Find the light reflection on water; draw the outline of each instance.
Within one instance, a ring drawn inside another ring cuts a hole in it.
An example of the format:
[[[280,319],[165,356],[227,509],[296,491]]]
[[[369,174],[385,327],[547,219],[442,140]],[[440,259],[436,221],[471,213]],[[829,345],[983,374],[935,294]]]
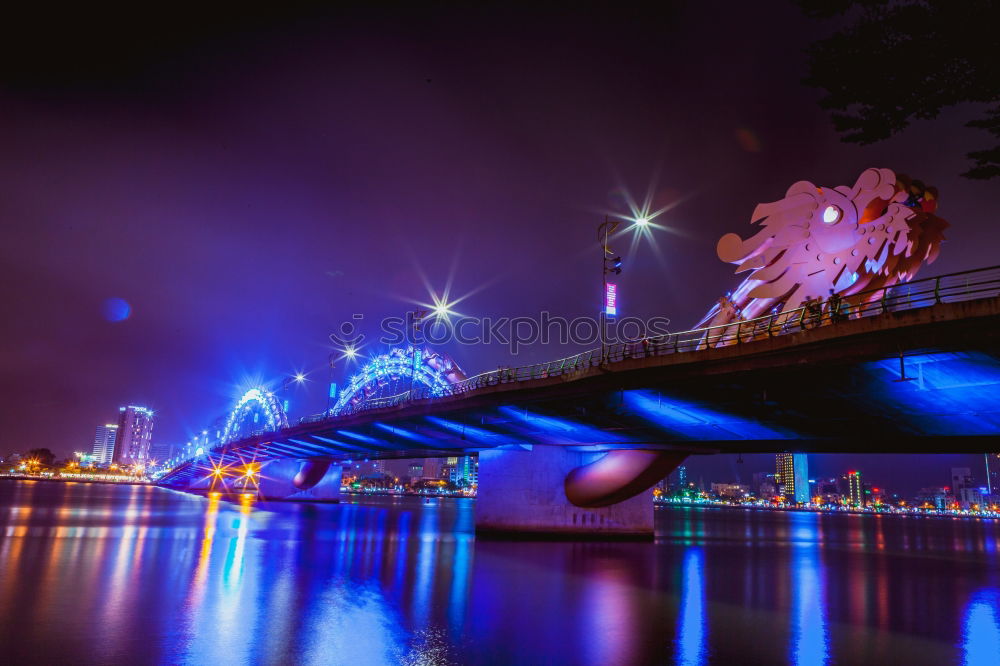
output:
[[[682,585],[680,589],[681,609],[679,614],[676,662],[684,666],[691,666],[703,662],[707,645],[705,633],[705,612],[703,566],[703,554],[700,548],[691,547],[684,556]]]
[[[825,613],[825,594],[823,589],[824,581],[822,575],[823,567],[820,558],[820,547],[818,542],[793,543],[792,565],[790,570],[793,599],[793,609],[790,615],[792,625],[789,661],[797,666],[818,666],[828,663],[828,643]],[[804,518],[810,522],[816,523],[820,515],[811,513],[792,514],[792,518],[800,521]]]
[[[223,502],[155,488],[0,481],[0,644],[5,662],[276,663],[368,664],[537,663],[606,664],[745,662],[812,664],[871,662],[990,663],[1000,652],[1000,583],[997,556],[998,522],[694,508],[657,509],[657,543],[587,543],[476,541],[472,500],[442,500],[428,504],[408,498],[377,498],[333,504]]]
[[[963,631],[964,662],[967,666],[1000,662],[1000,592],[995,589],[983,589],[976,593],[971,600],[966,610]]]

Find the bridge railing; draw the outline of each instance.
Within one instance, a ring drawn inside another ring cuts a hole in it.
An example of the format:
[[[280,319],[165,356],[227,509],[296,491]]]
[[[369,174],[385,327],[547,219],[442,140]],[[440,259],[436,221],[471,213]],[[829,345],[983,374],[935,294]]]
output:
[[[864,291],[844,297],[839,303],[829,300],[751,319],[610,345],[553,361],[523,366],[499,368],[473,376],[442,389],[417,388],[412,391],[371,401],[343,410],[338,414],[349,414],[404,404],[412,400],[465,394],[485,387],[570,374],[589,368],[630,359],[673,354],[747,343],[780,335],[787,335],[848,320],[926,307],[941,303],[949,303],[1000,296],[1000,266],[927,278],[897,285]]]

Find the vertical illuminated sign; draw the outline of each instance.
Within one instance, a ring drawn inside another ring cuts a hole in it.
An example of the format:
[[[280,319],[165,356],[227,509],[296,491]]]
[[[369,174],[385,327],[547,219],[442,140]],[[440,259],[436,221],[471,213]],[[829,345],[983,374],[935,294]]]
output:
[[[612,283],[607,283],[605,291],[605,314],[612,317],[617,315],[617,285]]]

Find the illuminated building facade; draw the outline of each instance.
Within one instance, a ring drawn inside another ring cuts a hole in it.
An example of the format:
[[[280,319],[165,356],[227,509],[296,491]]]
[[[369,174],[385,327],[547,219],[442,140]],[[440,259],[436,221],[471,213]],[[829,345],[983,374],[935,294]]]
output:
[[[106,466],[112,462],[119,425],[115,424],[107,424],[102,426],[97,427],[94,440],[92,454],[94,464],[101,466]]]
[[[806,454],[796,453],[781,453],[776,455],[776,476],[782,493],[788,502],[807,504],[811,501],[808,474],[808,463]]]
[[[951,488],[954,499],[962,508],[969,508],[975,505],[980,505],[986,500],[989,493],[985,487],[981,488],[974,485],[971,469],[967,468],[951,468],[951,475],[952,483]]]
[[[985,465],[986,467],[987,493],[991,503],[996,503],[1000,498],[1000,454],[994,453],[992,454],[984,454]]]
[[[114,449],[113,462],[121,465],[146,464],[150,458],[151,439],[154,412],[148,408],[130,405],[120,408],[117,441]]]
[[[449,475],[449,481],[454,484],[461,487],[470,487],[478,485],[478,461],[471,456],[462,456],[456,458],[454,464],[450,466]]]
[[[151,460],[157,463],[163,463],[172,457],[174,448],[170,442],[166,440],[151,443],[149,455]]]
[[[850,471],[847,476],[848,486],[848,500],[850,505],[859,507],[864,506],[865,500],[864,490],[862,482],[862,474],[858,471]]]

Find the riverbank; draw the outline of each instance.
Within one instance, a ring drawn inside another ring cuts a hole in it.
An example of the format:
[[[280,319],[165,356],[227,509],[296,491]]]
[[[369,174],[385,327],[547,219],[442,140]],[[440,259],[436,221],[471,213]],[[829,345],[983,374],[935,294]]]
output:
[[[150,485],[149,480],[126,479],[128,480],[116,480],[108,478],[92,478],[88,477],[74,478],[58,476],[25,475],[11,474],[0,474],[0,480],[11,480],[74,483],[91,483],[113,485]]]
[[[678,507],[737,508],[759,511],[861,515],[920,516],[927,516],[957,518],[992,519],[1000,519],[1000,511],[988,510],[958,509],[952,510],[930,509],[915,507],[898,507],[883,505],[877,508],[867,508],[826,505],[821,506],[807,505],[801,506],[727,502],[707,500],[693,501],[679,501],[655,499],[654,506],[660,507]]]

